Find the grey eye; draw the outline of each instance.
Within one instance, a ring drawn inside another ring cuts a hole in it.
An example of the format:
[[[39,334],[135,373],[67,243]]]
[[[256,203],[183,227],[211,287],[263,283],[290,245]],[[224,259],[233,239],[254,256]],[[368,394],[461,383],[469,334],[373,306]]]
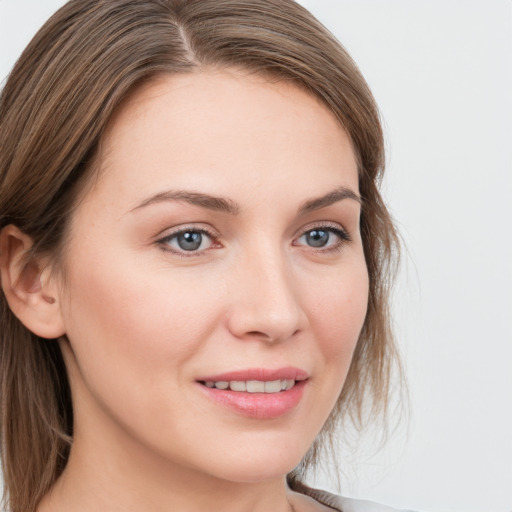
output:
[[[188,231],[188,232],[179,233],[176,237],[176,242],[179,248],[185,251],[194,251],[198,250],[201,246],[203,241],[203,234],[199,232]]]
[[[330,238],[330,232],[325,230],[319,229],[314,229],[304,234],[304,240],[306,244],[312,247],[322,247],[326,246],[329,242]]]
[[[297,240],[296,245],[300,245],[310,247],[316,249],[320,249],[329,250],[339,248],[346,242],[349,242],[351,239],[347,232],[342,229],[335,227],[319,227],[321,226],[305,231]]]
[[[160,242],[168,247],[175,252],[181,253],[185,253],[201,252],[211,247],[213,243],[212,238],[208,233],[202,230],[194,230],[190,229],[175,233],[167,237]]]

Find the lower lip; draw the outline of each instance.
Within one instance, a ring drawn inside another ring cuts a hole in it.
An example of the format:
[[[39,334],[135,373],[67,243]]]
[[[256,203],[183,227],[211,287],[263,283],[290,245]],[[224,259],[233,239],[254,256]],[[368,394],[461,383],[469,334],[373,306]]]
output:
[[[230,390],[221,390],[214,388],[210,388],[198,383],[209,398],[247,417],[258,419],[273,419],[284,415],[294,409],[299,403],[303,395],[304,390],[307,380],[299,381],[289,390],[276,393],[258,393],[238,392]]]

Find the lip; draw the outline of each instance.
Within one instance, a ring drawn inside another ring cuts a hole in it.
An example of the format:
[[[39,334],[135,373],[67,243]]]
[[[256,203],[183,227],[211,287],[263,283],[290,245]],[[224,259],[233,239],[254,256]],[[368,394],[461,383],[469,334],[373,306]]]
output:
[[[235,381],[233,380],[244,381],[252,380],[267,381],[291,379],[298,381],[302,381],[308,378],[309,374],[305,371],[294,367],[285,367],[276,369],[254,368],[228,372],[220,374],[210,375],[201,377],[196,381],[211,381],[215,382],[222,381]]]
[[[279,418],[292,411],[301,401],[309,377],[306,371],[292,367],[269,369],[257,368],[235,371],[202,377],[196,381],[200,389],[208,399],[219,405],[249,418],[262,420]],[[203,383],[207,381],[231,381],[236,380],[243,381],[254,380],[267,381],[291,379],[297,381],[291,389],[275,393],[260,393],[238,392],[229,389],[223,390],[206,387]]]

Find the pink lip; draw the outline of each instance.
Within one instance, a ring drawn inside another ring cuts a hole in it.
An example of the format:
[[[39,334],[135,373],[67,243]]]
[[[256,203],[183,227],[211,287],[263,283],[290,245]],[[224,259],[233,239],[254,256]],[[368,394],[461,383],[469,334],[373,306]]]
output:
[[[303,395],[304,389],[307,384],[308,375],[305,371],[289,367],[272,370],[258,368],[224,373],[201,378],[197,381],[201,390],[207,397],[215,402],[249,418],[262,419],[273,419],[284,415],[294,409],[299,403]],[[291,379],[296,381],[295,385],[289,390],[276,393],[259,393],[239,392],[206,387],[203,383],[207,381],[231,381],[235,380],[244,381],[253,380],[268,381]]]
[[[229,372],[202,377],[196,380],[203,382],[210,381],[214,382],[225,381],[245,381],[252,380],[267,381],[291,379],[298,381],[304,380],[308,378],[308,373],[300,369],[293,367],[283,367],[285,368],[273,369],[255,368]]]

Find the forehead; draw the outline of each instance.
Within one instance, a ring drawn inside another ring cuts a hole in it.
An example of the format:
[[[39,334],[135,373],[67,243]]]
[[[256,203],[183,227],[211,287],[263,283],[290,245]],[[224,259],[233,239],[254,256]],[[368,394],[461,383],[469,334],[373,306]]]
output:
[[[166,188],[183,187],[224,194],[222,186],[240,191],[249,180],[257,190],[259,184],[290,188],[299,184],[292,179],[299,177],[305,191],[323,179],[327,188],[344,185],[357,189],[357,166],[350,139],[328,107],[316,97],[290,82],[237,71],[221,71],[209,70],[187,74],[163,76],[137,90],[129,97],[111,120],[105,134],[99,156],[100,181],[113,181],[121,188],[129,185],[140,193],[155,193],[155,187]]]

